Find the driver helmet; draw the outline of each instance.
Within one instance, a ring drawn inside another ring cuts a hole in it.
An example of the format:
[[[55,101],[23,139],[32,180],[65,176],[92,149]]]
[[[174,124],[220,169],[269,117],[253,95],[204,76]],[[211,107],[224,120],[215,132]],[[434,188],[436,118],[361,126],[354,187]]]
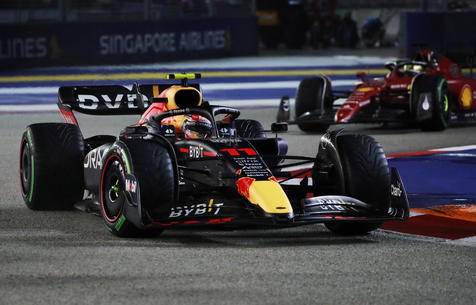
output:
[[[210,137],[212,133],[212,126],[211,122],[207,119],[201,116],[197,115],[187,115],[183,122],[182,126],[182,130],[186,139],[197,139]]]

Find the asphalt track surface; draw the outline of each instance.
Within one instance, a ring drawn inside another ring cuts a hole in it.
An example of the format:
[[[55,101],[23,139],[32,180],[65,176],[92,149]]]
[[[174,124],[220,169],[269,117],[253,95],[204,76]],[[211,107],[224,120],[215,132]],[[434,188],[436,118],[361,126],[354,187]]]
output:
[[[270,230],[206,231],[170,230],[155,239],[119,239],[108,233],[100,217],[76,211],[36,212],[28,210],[21,199],[18,172],[18,153],[21,135],[26,125],[38,122],[62,121],[57,113],[30,114],[4,114],[37,106],[44,110],[54,109],[54,98],[58,85],[87,84],[92,75],[103,69],[67,68],[60,72],[56,69],[0,74],[0,174],[0,304],[268,304],[476,304],[476,249],[473,243],[425,237],[378,230],[363,237],[342,237],[332,234],[319,224],[288,229]],[[309,57],[281,59],[279,71],[271,71],[268,76],[258,72],[255,80],[249,77],[241,83],[240,96],[248,101],[241,117],[260,120],[267,127],[275,120],[276,87],[280,88],[278,93],[293,96],[298,79],[322,69],[335,70],[331,65],[338,62],[343,70],[357,65],[378,70],[383,60],[363,56],[355,58],[352,51],[331,61]],[[347,125],[345,131],[372,135],[381,142],[387,154],[404,153],[444,147],[476,144],[476,125],[454,127],[443,132],[423,133],[415,128],[403,126]],[[138,78],[143,82],[156,75],[146,74],[136,75],[137,69],[146,73],[167,67],[172,71],[187,66],[189,72],[207,65],[208,73],[224,73],[204,82],[210,99],[235,105],[234,97],[223,90],[226,85],[237,83],[232,74],[251,62],[248,58],[231,61],[225,59],[157,66],[105,68],[110,77],[119,77],[124,84]],[[136,117],[102,118],[80,115],[79,122],[85,136],[97,134],[117,134],[126,124],[135,122]],[[290,154],[315,156],[320,135],[304,133],[290,125],[290,132],[281,135],[289,142]],[[72,80],[40,82],[44,76],[69,73]],[[271,69],[277,57],[270,56],[259,59],[259,64]],[[341,81],[342,87],[353,83],[354,77],[334,75],[334,79]],[[257,95],[267,109],[251,109]],[[249,83],[264,80],[270,90],[262,90],[263,83],[254,86]],[[221,65],[231,63],[230,70],[221,72]],[[312,60],[316,67],[303,72]],[[260,68],[256,67],[247,69],[246,74]],[[388,53],[372,55],[388,57]]]
[[[35,212],[27,209],[21,199],[17,174],[19,139],[26,125],[33,122],[61,121],[58,114],[11,114],[0,116],[0,169],[0,304],[259,304],[476,304],[476,250],[473,246],[442,239],[434,239],[379,230],[363,237],[340,237],[329,232],[320,224],[280,230],[208,231],[171,230],[154,239],[119,239],[108,233],[100,217],[76,211],[52,212]],[[347,126],[346,130],[368,134],[378,139],[389,154],[452,146],[475,144],[476,126],[456,127],[437,133],[422,133],[417,129],[395,126],[383,129],[373,125]],[[109,118],[105,121],[98,121],[97,117],[80,116],[80,123],[86,136],[98,133],[115,134],[126,124],[134,121],[134,117]],[[282,136],[289,141],[291,154],[315,155],[320,135],[304,134],[291,125],[290,131]],[[274,119],[274,110],[244,110],[242,116],[261,120],[267,127]]]

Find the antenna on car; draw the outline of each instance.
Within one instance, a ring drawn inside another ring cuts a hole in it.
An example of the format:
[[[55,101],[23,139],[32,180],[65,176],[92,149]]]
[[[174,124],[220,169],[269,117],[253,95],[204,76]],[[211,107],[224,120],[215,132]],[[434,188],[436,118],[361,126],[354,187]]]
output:
[[[180,79],[181,81],[181,86],[186,87],[188,86],[188,80],[191,79],[201,79],[201,74],[199,73],[171,73],[173,74],[168,74],[166,75],[166,79],[172,80],[176,79]]]

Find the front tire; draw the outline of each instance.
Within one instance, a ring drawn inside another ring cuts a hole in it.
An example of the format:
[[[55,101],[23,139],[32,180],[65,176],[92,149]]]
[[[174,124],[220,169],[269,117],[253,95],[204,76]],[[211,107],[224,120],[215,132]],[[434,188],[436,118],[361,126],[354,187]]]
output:
[[[372,137],[363,135],[343,135],[336,138],[340,158],[342,163],[344,178],[345,195],[358,199],[375,207],[375,211],[383,213],[387,211],[390,195],[390,170],[383,150],[380,144]],[[381,222],[349,222],[326,223],[327,228],[336,233],[346,235],[361,235],[380,228]]]
[[[159,228],[147,229],[139,229],[130,222],[124,214],[124,206],[126,202],[124,181],[126,173],[134,176],[137,180],[141,205],[148,215],[153,218],[164,216],[176,200],[178,183],[176,170],[174,168],[174,163],[167,149],[157,142],[139,139],[124,139],[123,142],[127,148],[127,153],[112,150],[105,158],[101,177],[100,192],[100,200],[102,216],[107,227],[114,235],[121,237],[150,237],[159,235],[163,230]]]
[[[79,128],[75,125],[63,123],[42,123],[29,125],[21,138],[20,157],[20,175],[21,193],[27,207],[33,210],[62,210],[71,209],[75,203],[82,199],[84,190],[84,171],[83,167],[84,155],[84,141]]]

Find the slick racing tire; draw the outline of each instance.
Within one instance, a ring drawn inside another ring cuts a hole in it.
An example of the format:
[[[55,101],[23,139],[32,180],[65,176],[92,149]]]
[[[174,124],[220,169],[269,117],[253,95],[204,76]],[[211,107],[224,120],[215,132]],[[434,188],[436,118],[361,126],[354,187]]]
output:
[[[317,111],[320,113],[321,109],[324,109],[324,112],[332,110],[332,99],[331,84],[327,77],[323,76],[318,77],[308,78],[302,80],[299,85],[296,96],[295,107],[295,112],[296,120],[302,115],[307,112],[312,112]],[[297,124],[302,131],[311,132],[325,132],[329,126],[328,124],[323,124],[318,122],[306,123],[300,123]]]
[[[345,188],[345,195],[358,199],[375,207],[376,212],[385,213],[388,209],[388,204],[390,196],[390,170],[383,150],[381,146],[376,140],[369,136],[361,135],[342,135],[337,138],[337,143],[339,154],[342,164]],[[381,224],[380,222],[349,222],[326,223],[327,228],[336,233],[347,235],[356,235],[365,234],[379,228]]]
[[[242,138],[266,138],[266,135],[263,127],[261,123],[255,120],[247,119],[238,119],[234,121],[236,130],[237,131],[237,135]]]
[[[422,131],[441,131],[447,128],[450,115],[450,102],[448,94],[448,87],[447,82],[442,76],[421,75],[416,78],[412,87],[412,92],[411,96],[412,100],[412,110],[416,117],[420,122],[420,127]],[[427,118],[423,120],[419,119],[420,108],[425,107],[430,107],[420,102],[420,99],[424,99],[424,94],[429,94],[432,102],[432,109],[430,118]]]
[[[157,142],[140,139],[123,139],[123,143],[106,154],[103,165],[100,184],[100,199],[101,211],[105,224],[114,235],[121,237],[151,237],[158,236],[163,230],[159,228],[141,229],[137,228],[128,220],[124,213],[124,208],[127,203],[125,191],[125,174],[133,175],[136,179],[138,184],[138,195],[143,209],[151,218],[159,217],[169,211],[172,204],[176,199],[177,189],[177,174],[171,157],[167,149]]]
[[[83,171],[84,145],[82,134],[76,125],[61,123],[42,123],[29,125],[21,138],[19,170],[22,196],[28,208],[35,210],[62,210],[71,209],[76,202],[82,200],[84,189],[84,175]]]

